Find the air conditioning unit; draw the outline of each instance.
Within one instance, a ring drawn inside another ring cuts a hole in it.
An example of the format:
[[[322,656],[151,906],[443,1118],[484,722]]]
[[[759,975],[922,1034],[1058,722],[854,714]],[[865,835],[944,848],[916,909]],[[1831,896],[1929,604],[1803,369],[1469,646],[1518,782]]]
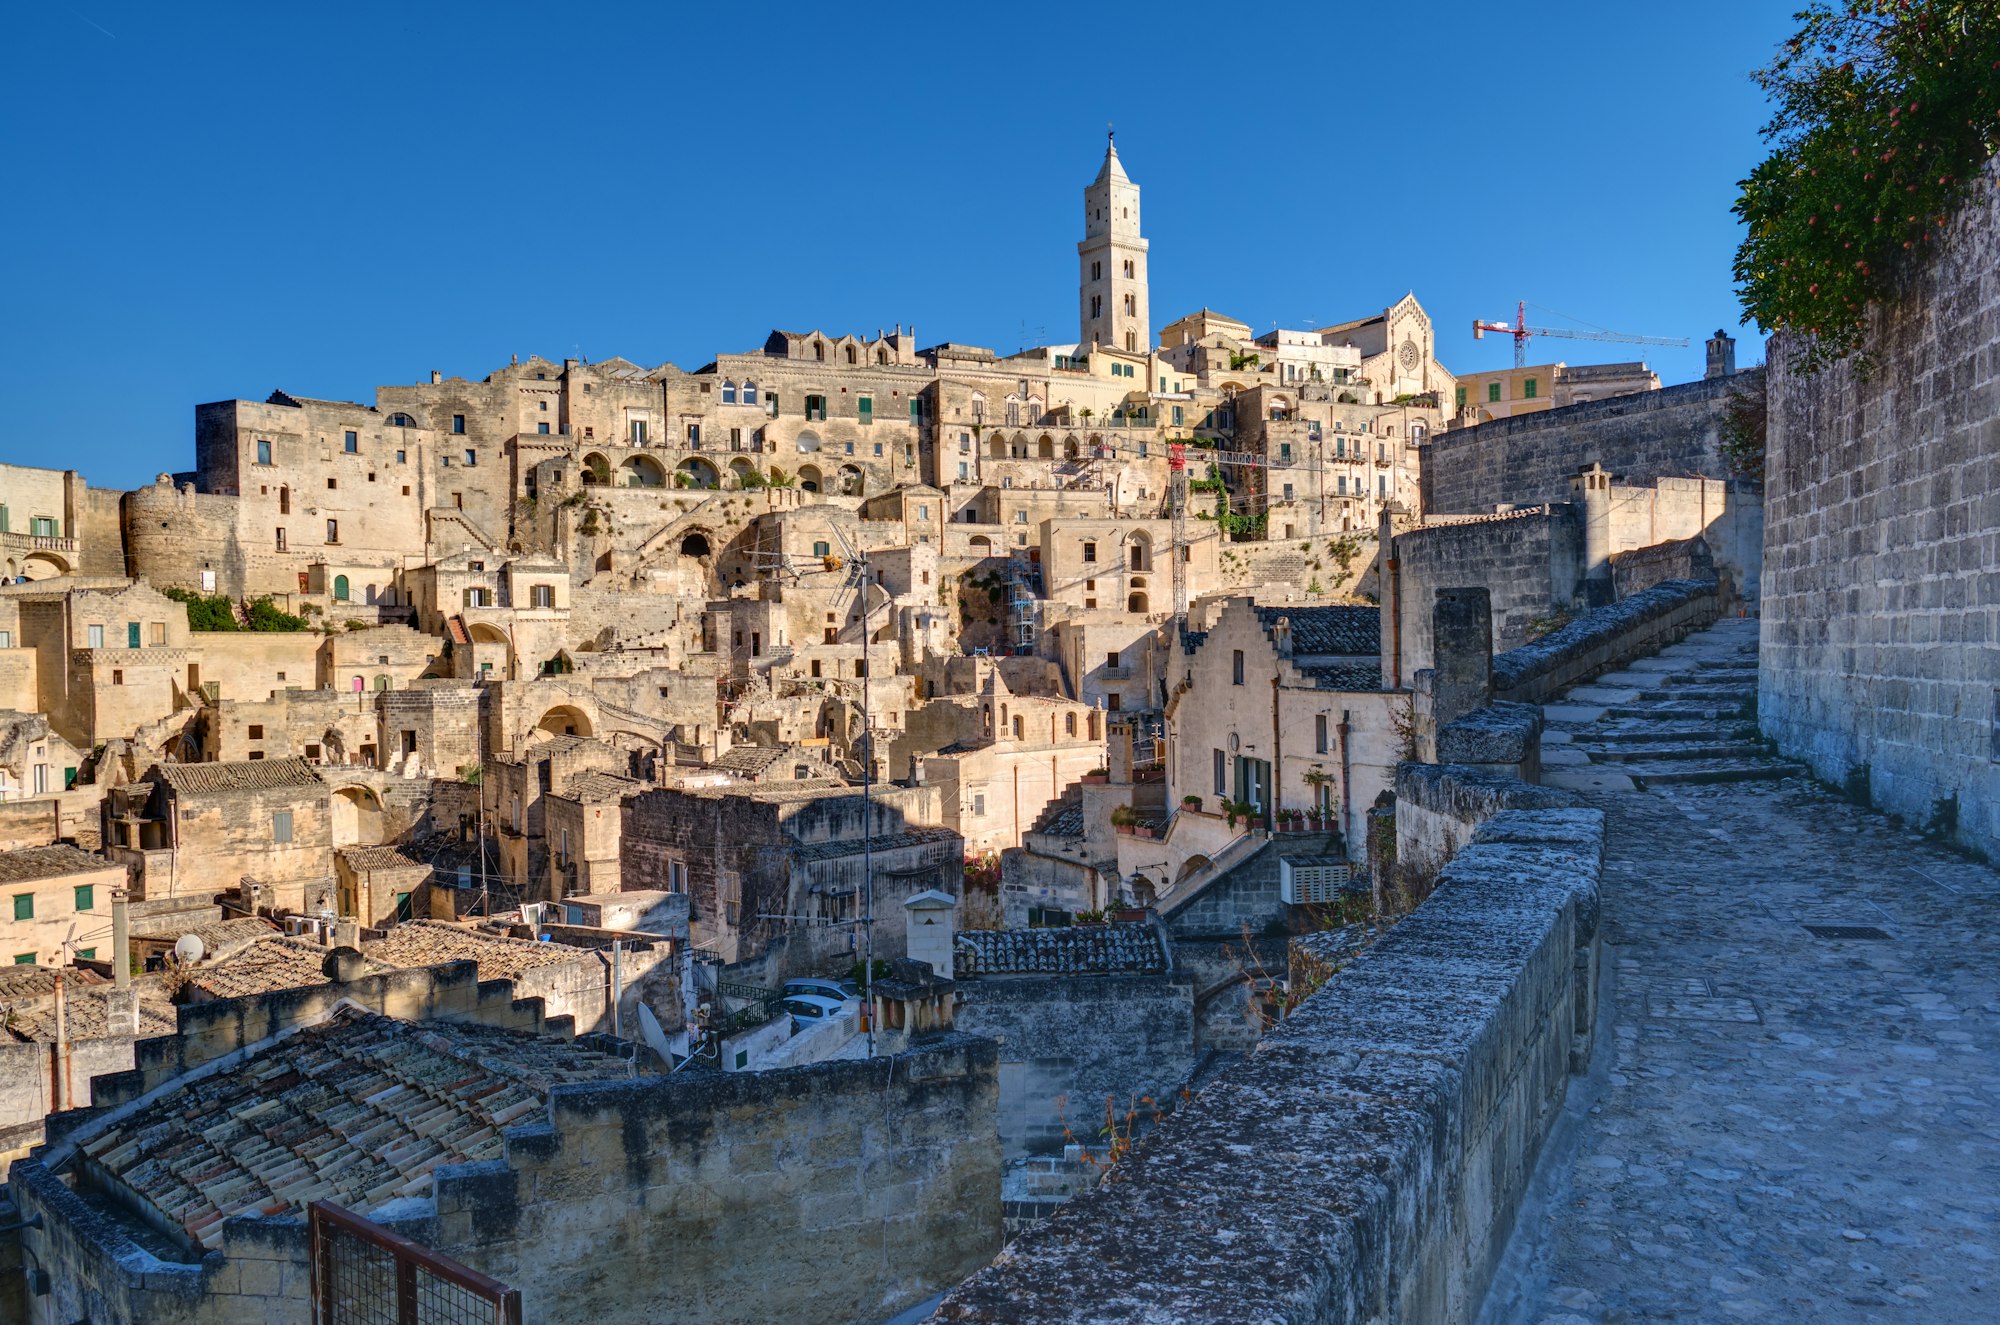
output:
[[[1279,864],[1282,901],[1288,904],[1322,904],[1337,901],[1352,877],[1352,866],[1345,861],[1329,857],[1315,857],[1295,859],[1281,857]]]

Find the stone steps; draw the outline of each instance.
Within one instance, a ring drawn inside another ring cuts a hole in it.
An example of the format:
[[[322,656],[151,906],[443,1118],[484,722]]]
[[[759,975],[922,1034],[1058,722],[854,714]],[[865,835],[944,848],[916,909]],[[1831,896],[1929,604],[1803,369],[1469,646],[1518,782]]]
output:
[[[1718,783],[1745,781],[1777,780],[1804,773],[1803,765],[1771,758],[1759,758],[1734,761],[1694,761],[1620,765],[1618,771],[1626,773],[1641,790],[1651,785]]]
[[[1669,742],[1704,742],[1727,743],[1752,739],[1743,728],[1701,723],[1684,724],[1660,722],[1625,728],[1615,728],[1607,730],[1585,730],[1569,734],[1572,740],[1579,745],[1663,744]]]
[[[1629,720],[1690,720],[1713,721],[1743,718],[1743,710],[1741,704],[1723,706],[1704,704],[1662,702],[1650,705],[1621,705],[1607,708],[1605,717]]]
[[[1677,762],[1698,760],[1729,761],[1762,759],[1767,753],[1761,744],[1744,742],[1661,744],[1624,746],[1612,745],[1594,749],[1590,742],[1577,742],[1574,747],[1584,749],[1594,762],[1626,764],[1650,761]]]

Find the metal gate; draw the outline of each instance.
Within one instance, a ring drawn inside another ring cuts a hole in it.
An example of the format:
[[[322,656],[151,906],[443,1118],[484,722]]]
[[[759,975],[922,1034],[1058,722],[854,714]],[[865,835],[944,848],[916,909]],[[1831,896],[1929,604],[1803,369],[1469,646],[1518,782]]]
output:
[[[314,1201],[307,1208],[314,1325],[522,1325],[520,1292],[330,1202]]]

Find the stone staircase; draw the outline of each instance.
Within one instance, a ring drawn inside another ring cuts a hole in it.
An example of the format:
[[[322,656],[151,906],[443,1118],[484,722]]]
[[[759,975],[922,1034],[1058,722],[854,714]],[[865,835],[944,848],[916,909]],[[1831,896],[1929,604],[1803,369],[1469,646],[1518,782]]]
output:
[[[1544,706],[1545,728],[1542,740],[1543,784],[1585,791],[1641,790],[1658,785],[1780,779],[1804,772],[1801,764],[1775,757],[1757,732],[1756,717],[1758,621],[1754,619],[1724,619],[1655,655],[1571,689],[1561,700]]]

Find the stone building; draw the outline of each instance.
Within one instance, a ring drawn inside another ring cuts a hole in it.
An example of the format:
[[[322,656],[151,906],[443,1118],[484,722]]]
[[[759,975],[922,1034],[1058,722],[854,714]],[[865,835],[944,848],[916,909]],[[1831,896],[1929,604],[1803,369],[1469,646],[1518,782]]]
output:
[[[1559,362],[1501,369],[1462,376],[1455,387],[1453,426],[1463,426],[1599,400],[1661,389],[1660,377],[1643,362],[1575,365]]]
[[[360,791],[334,792],[306,759],[287,758],[229,763],[157,764],[138,782],[114,789],[105,802],[103,836],[107,857],[130,870],[135,897],[152,899],[252,885],[259,904],[307,914],[334,908],[335,799],[353,799]]]
[[[126,876],[123,865],[69,845],[61,844],[0,852],[0,920],[0,959],[19,965],[69,966],[73,960],[89,960],[110,951],[110,918],[113,890],[125,888]]]

